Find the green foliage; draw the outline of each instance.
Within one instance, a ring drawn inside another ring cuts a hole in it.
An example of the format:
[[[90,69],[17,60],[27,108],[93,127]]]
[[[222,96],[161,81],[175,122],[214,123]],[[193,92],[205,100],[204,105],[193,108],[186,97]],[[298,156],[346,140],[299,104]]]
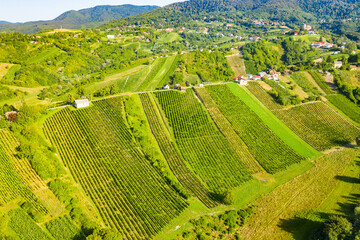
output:
[[[79,182],[96,206],[105,206],[98,209],[105,223],[111,225],[124,237],[137,236],[134,238],[150,238],[160,231],[167,223],[180,214],[188,205],[166,182],[152,166],[142,153],[125,118],[124,99],[121,97],[94,102],[92,108],[80,109],[72,112],[68,107],[58,112],[46,121],[44,128],[46,134],[59,151],[62,159],[69,168],[73,175]],[[73,209],[70,214],[77,215],[78,209]],[[134,124],[139,124],[137,120]]]
[[[321,74],[319,72],[315,71],[309,71],[309,72],[313,78],[323,91],[327,94],[333,94],[334,92],[325,81]]]
[[[269,69],[275,69],[281,66],[281,55],[279,51],[281,45],[263,41],[258,41],[260,42],[255,42],[249,43],[243,46],[242,50],[245,61],[246,67],[250,67],[250,72],[255,73]]]
[[[80,229],[75,225],[74,224],[71,219],[68,215],[63,216],[65,217],[59,217],[46,223],[45,225],[47,229],[55,239],[70,240],[76,240],[85,239],[85,237],[82,233]]]
[[[310,81],[304,73],[300,72],[296,72],[291,74],[291,78],[310,96],[306,99],[310,101],[320,100],[321,91]]]
[[[358,123],[360,123],[360,107],[356,104],[351,101],[343,95],[339,94],[335,94],[333,95],[329,95],[325,97],[330,101],[331,105],[332,104],[341,111],[346,114],[349,118]]]
[[[201,103],[196,98],[193,91],[188,88],[184,94],[177,91],[163,91],[154,93],[158,100],[172,129],[176,142],[183,157],[190,165],[199,177],[208,185],[211,190],[221,193],[251,179],[251,175],[242,163],[238,159],[238,157],[225,138],[215,125]],[[192,150],[197,149],[197,151]]]
[[[9,212],[10,220],[9,225],[17,234],[21,239],[36,239],[40,240],[45,239],[43,240],[51,239],[49,235],[44,232],[24,211],[20,209],[16,209]]]
[[[235,200],[235,196],[233,192],[229,190],[225,191],[227,192],[224,192],[222,200],[222,203],[226,205],[230,205],[234,204],[236,199]]]
[[[352,229],[352,225],[346,218],[333,215],[325,222],[324,227],[324,233],[327,237],[329,239],[344,239],[347,237],[346,236],[350,235]]]
[[[123,239],[121,235],[116,231],[112,229],[96,229],[93,233],[86,238],[86,240],[119,240]]]
[[[282,170],[292,164],[300,162],[303,158],[281,140],[257,115],[242,101],[233,94],[227,85],[215,85],[206,87],[215,101],[218,105],[222,113],[230,123],[238,135],[246,144],[250,152],[260,164],[267,172],[272,174]]]
[[[295,105],[301,103],[301,100],[298,95],[291,93],[288,88],[272,80],[264,80],[264,82],[265,82],[273,88],[269,91],[269,93],[279,104],[287,106],[288,105]]]

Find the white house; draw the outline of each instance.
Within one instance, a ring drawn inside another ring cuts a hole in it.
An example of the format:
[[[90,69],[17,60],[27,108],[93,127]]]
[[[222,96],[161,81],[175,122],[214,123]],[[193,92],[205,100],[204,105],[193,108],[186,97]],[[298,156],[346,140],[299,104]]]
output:
[[[241,85],[247,85],[248,81],[247,83],[247,80],[240,80],[239,83]]]
[[[169,85],[165,84],[163,87],[164,90],[166,90],[170,89]]]
[[[91,102],[87,99],[78,99],[80,100],[75,100],[75,107],[77,108],[81,108],[88,107],[90,103]]]
[[[205,84],[201,83],[197,85],[200,87],[204,87],[204,85]]]
[[[107,35],[107,38],[110,39],[115,39],[115,35]]]
[[[265,72],[260,72],[256,75],[263,77],[267,76],[267,73]]]
[[[334,64],[334,68],[341,68],[342,66],[342,61],[335,61]]]

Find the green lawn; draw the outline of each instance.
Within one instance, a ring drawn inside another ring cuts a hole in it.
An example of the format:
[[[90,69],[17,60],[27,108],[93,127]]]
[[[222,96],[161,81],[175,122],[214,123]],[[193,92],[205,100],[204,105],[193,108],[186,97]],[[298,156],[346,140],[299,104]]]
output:
[[[230,88],[236,96],[237,96],[249,106],[278,136],[286,143],[301,155],[305,157],[309,158],[322,155],[322,154],[313,148],[299,137],[293,132],[282,122],[268,109],[245,87],[241,87],[234,83],[229,83]]]

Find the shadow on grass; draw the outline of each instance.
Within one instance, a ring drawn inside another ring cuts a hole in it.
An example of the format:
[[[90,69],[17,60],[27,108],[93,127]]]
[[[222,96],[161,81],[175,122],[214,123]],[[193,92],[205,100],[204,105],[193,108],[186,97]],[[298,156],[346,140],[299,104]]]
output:
[[[360,184],[360,179],[358,178],[351,177],[347,176],[341,176],[337,175],[336,177],[335,175],[335,179],[349,183],[351,183]]]
[[[288,219],[281,219],[279,224],[278,226],[285,231],[291,233],[293,238],[296,239],[309,239],[309,236],[312,236],[320,227],[321,229],[322,224],[325,220],[329,218],[330,214],[321,212],[304,212],[296,214],[293,218]]]

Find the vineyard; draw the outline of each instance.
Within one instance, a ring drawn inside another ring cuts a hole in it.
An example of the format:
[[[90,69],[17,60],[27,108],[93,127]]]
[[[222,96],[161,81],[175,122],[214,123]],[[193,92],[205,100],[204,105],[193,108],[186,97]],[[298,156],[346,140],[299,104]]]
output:
[[[50,214],[55,215],[61,214],[64,210],[60,203],[49,189],[46,184],[37,174],[32,167],[27,159],[22,159],[18,158],[16,150],[19,144],[11,132],[4,130],[0,130],[0,160],[1,164],[0,169],[0,205],[5,204],[15,199],[28,201],[32,206],[37,214],[44,215]]]
[[[102,218],[107,226],[115,228],[122,234],[124,239],[148,239],[154,236],[172,219],[180,214],[188,205],[165,181],[151,165],[141,152],[124,118],[124,105],[122,97],[94,102],[94,107],[72,111],[67,108],[55,114],[45,122],[44,130],[46,135],[57,148],[62,159],[71,172],[75,179],[83,188],[95,204]]]
[[[231,124],[221,112],[219,108],[215,102],[212,98],[209,92],[204,88],[196,88],[196,92],[199,97],[202,101],[209,113],[212,118],[222,133],[226,138],[240,159],[251,173],[253,174],[261,172],[265,172],[261,166],[256,160],[249,150],[247,146],[240,136],[237,133],[234,129]]]
[[[321,74],[315,71],[309,71],[310,74],[313,78],[323,91],[327,94],[333,94],[334,92],[330,87],[325,81],[323,77],[322,78]]]
[[[83,234],[82,234],[80,229],[76,226],[73,223],[71,219],[67,214],[66,216],[57,218],[45,224],[45,225],[47,229],[55,239],[68,240],[79,239],[84,238]]]
[[[218,204],[211,199],[211,194],[200,181],[191,171],[187,166],[184,160],[178,151],[174,143],[166,133],[166,129],[162,123],[162,119],[157,112],[156,108],[150,94],[145,93],[140,95],[141,100],[148,120],[153,134],[155,137],[171,169],[181,184],[190,192],[208,207],[214,207]]]
[[[238,186],[251,178],[250,172],[246,168],[229,144],[226,139],[217,128],[212,121],[210,117],[199,100],[195,96],[193,90],[188,89],[185,93],[173,91],[166,91],[154,93],[158,100],[173,131],[176,142],[183,157],[191,166],[195,172],[208,186],[213,191],[221,191]]]
[[[318,90],[316,86],[310,81],[304,72],[294,72],[296,73],[292,73],[291,78],[309,95],[310,99],[311,100],[315,100],[315,98],[321,94],[320,90]]]
[[[333,146],[342,145],[353,141],[360,133],[359,129],[349,121],[334,110],[325,103],[321,102],[312,102],[288,108],[289,109],[282,108],[280,104],[275,103],[271,97],[266,92],[263,88],[256,83],[250,83],[249,87],[250,91],[282,121],[291,129],[313,147],[319,150],[323,150],[331,148]]]
[[[266,171],[272,174],[282,170],[292,164],[299,162],[304,159],[304,158],[297,153],[286,144],[275,134],[271,130],[244,102],[239,99],[232,93],[227,85],[214,85],[206,87],[206,88],[219,107],[221,112],[231,124],[235,131],[245,143],[255,158]]]
[[[330,101],[331,105],[332,104],[338,109],[348,116],[349,118],[358,123],[360,123],[360,110],[359,106],[354,103],[347,98],[346,96],[340,94],[336,94],[334,95],[329,95],[325,97]]]

